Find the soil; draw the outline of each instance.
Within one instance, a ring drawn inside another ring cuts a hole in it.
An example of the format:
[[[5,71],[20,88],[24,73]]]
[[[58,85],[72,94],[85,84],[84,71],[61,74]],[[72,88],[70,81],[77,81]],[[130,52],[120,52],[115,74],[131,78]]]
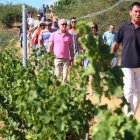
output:
[[[102,95],[101,101],[101,105],[107,104],[109,108],[109,109],[114,110],[117,106],[118,108],[121,103],[122,101],[120,98],[116,97],[111,97],[111,99],[110,101],[107,97],[103,96]],[[93,104],[97,103],[98,101],[99,103],[99,98],[93,94],[94,95],[87,95],[87,98],[90,99]],[[139,106],[137,111],[135,117],[139,123],[140,121],[140,106]]]

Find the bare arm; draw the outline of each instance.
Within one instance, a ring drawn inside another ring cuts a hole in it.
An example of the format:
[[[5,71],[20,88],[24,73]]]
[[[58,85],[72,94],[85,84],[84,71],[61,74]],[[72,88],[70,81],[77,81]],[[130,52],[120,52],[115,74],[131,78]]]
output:
[[[42,40],[38,39],[38,44],[40,49],[42,46]]]
[[[53,42],[49,42],[49,43],[48,47],[47,52],[53,52]]]
[[[115,53],[118,49],[120,45],[119,43],[115,42],[112,44],[111,51],[111,53]]]
[[[74,49],[72,43],[70,46],[70,53],[71,61],[73,61],[74,57]]]

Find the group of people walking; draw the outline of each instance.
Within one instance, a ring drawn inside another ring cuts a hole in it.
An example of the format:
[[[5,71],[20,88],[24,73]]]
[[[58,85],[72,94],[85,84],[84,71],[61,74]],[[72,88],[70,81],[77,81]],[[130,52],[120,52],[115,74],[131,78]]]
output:
[[[108,44],[111,50],[114,54],[113,65],[116,66],[117,64],[117,57],[116,52],[120,45],[122,48],[122,59],[121,64],[124,75],[124,95],[128,103],[130,104],[131,112],[130,114],[135,115],[137,109],[140,102],[140,2],[133,2],[130,7],[129,12],[131,19],[128,21],[122,24],[117,33],[115,31],[115,25],[109,25],[109,30],[102,35],[101,38],[102,43]],[[29,29],[30,45],[29,47],[33,49],[33,50],[38,48],[43,49],[48,53],[53,53],[55,56],[54,64],[55,66],[55,75],[58,77],[62,76],[62,81],[65,82],[67,81],[67,76],[70,65],[74,63],[75,56],[80,54],[83,50],[82,46],[78,43],[78,37],[81,35],[76,30],[77,19],[74,17],[68,20],[63,19],[59,19],[56,17],[51,18],[53,19],[48,19],[44,20],[42,15],[37,14],[38,20],[33,23],[34,25],[31,24]],[[98,26],[95,22],[91,25],[91,29],[93,33],[93,38],[95,39],[99,38]],[[84,65],[87,66],[90,62],[87,60]]]

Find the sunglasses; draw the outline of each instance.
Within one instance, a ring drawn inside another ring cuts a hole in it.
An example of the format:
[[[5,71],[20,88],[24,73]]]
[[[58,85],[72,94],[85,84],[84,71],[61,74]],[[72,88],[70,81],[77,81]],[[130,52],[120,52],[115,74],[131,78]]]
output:
[[[76,23],[76,21],[72,21],[71,23]]]
[[[61,25],[65,26],[63,25],[67,26],[67,24],[61,24]]]
[[[47,26],[45,24],[41,24],[40,26]]]
[[[49,25],[45,25],[47,26],[51,26],[51,24],[47,24]]]

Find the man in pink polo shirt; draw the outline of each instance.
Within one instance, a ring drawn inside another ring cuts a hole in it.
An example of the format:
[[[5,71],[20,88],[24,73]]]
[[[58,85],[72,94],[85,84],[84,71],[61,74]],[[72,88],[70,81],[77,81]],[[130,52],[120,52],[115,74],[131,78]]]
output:
[[[73,44],[72,41],[72,35],[66,31],[67,27],[67,21],[64,19],[60,19],[58,22],[59,30],[51,34],[49,41],[48,50],[48,52],[53,52],[55,56],[54,65],[55,63],[55,75],[58,77],[62,76],[62,80],[63,82],[67,81],[68,67],[69,69],[70,60],[72,63],[74,56],[74,52],[72,44]]]

